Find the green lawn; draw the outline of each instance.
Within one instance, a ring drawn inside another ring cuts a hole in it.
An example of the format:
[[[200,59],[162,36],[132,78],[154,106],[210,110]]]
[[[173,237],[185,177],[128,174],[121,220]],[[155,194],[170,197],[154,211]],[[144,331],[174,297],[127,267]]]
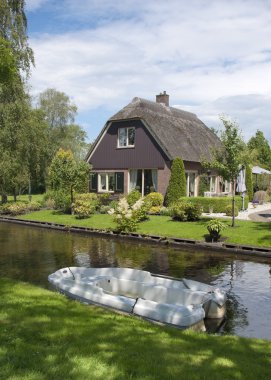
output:
[[[165,379],[232,379],[269,379],[271,364],[271,342],[267,341],[229,336],[218,336],[157,326],[130,316],[125,316],[96,307],[84,305],[68,299],[61,295],[24,283],[4,279],[0,279],[0,378],[17,380],[78,379],[114,379],[118,380],[137,379],[148,380]]]
[[[147,221],[143,222],[139,225],[138,232],[141,233],[172,237],[189,238],[199,240],[204,240],[204,235],[207,234],[206,224],[209,219],[201,219],[200,221],[192,222],[178,222],[172,221],[168,216],[151,216]],[[250,245],[271,247],[271,223],[266,223],[247,221],[236,221],[236,227],[234,228],[230,227],[231,222],[229,219],[224,221],[229,225],[223,232],[223,236],[227,237],[227,242],[243,244],[244,245]],[[18,217],[27,220],[35,220],[53,222],[63,224],[68,226],[73,225],[89,227],[100,229],[105,229],[114,228],[114,223],[111,215],[103,214],[96,214],[87,219],[80,220],[75,218],[75,216],[56,213],[50,210],[43,211],[39,211]]]

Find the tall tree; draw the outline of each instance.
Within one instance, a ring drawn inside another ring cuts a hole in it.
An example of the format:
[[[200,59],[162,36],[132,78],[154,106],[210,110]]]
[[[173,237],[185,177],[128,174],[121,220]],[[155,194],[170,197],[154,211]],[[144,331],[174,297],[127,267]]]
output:
[[[82,152],[85,152],[87,147],[86,141],[86,132],[78,125],[74,124],[74,120],[77,112],[77,107],[64,92],[60,92],[55,89],[50,88],[41,93],[38,100],[38,106],[42,111],[49,126],[49,137],[51,149],[51,156],[53,156],[59,148],[72,151],[74,155],[78,158],[82,157]]]
[[[256,134],[249,140],[247,145],[250,152],[253,152],[256,160],[255,163],[256,163],[265,168],[269,170],[271,170],[271,149],[268,141],[264,136],[263,132],[259,130],[257,130]]]
[[[208,162],[204,160],[203,165],[207,168],[214,168],[218,170],[219,175],[221,175],[223,179],[231,182],[232,188],[232,228],[235,224],[235,217],[234,213],[235,205],[235,187],[236,183],[240,170],[240,169],[244,162],[243,159],[244,154],[243,153],[245,149],[245,144],[242,137],[240,132],[239,127],[236,123],[225,117],[221,115],[220,120],[222,121],[224,129],[221,133],[222,148],[218,150],[213,150],[213,156],[212,160]]]
[[[34,64],[34,57],[32,49],[28,46],[27,25],[27,19],[24,11],[25,7],[25,0],[0,0],[0,37],[5,40],[10,42],[10,46],[15,58],[17,68],[29,75],[31,65]]]
[[[28,39],[26,31],[27,23],[24,11],[25,2],[21,0],[0,0],[0,49],[1,53],[0,76],[0,147],[1,154],[0,171],[0,188],[2,195],[7,192],[13,192],[15,196],[17,191],[27,182],[28,174],[28,169],[25,158],[26,152],[26,139],[29,119],[31,112],[29,98],[25,91],[24,84],[25,80],[29,74],[31,65],[34,61],[32,51],[28,45]]]

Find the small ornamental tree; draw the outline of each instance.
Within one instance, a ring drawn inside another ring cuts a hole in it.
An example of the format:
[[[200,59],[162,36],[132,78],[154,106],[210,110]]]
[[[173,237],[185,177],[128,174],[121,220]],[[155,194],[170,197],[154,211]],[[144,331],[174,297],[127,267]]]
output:
[[[87,182],[89,172],[90,168],[86,162],[82,161],[75,161],[72,151],[66,151],[62,149],[59,149],[52,161],[49,171],[49,178],[51,187],[53,191],[61,191],[67,194],[70,194],[71,203],[73,203],[73,190],[81,191],[84,186]]]
[[[213,154],[212,160],[208,162],[204,160],[202,163],[205,168],[215,168],[224,180],[230,181],[232,186],[232,228],[235,224],[235,217],[234,213],[235,207],[235,187],[238,175],[242,166],[244,162],[243,154],[245,150],[245,144],[240,134],[239,128],[237,124],[229,119],[223,116],[219,118],[222,121],[224,128],[220,138],[222,143],[222,148],[214,151]]]
[[[249,198],[249,201],[252,201],[253,199],[254,192],[253,191],[252,172],[252,170],[250,166],[250,165],[247,164],[245,168],[245,181],[247,194]]]
[[[183,161],[181,158],[177,157],[173,160],[171,168],[171,174],[165,200],[166,205],[168,206],[178,201],[180,197],[186,196],[186,182],[185,171]]]

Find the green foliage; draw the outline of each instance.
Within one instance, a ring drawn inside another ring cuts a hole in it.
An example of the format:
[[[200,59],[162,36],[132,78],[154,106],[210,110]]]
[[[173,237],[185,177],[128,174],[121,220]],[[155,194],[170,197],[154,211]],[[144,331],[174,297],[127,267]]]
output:
[[[112,207],[109,205],[101,205],[99,210],[100,214],[107,214]]]
[[[202,164],[205,168],[213,168],[217,170],[220,176],[225,180],[230,181],[233,187],[237,180],[240,171],[240,167],[244,164],[244,153],[246,149],[246,146],[239,130],[239,126],[234,122],[222,116],[220,119],[222,122],[225,130],[221,133],[221,137],[222,147],[219,149],[213,151],[213,156],[211,161],[203,161]],[[232,222],[232,226],[234,226],[234,211],[233,213]],[[234,199],[235,194],[233,194]]]
[[[194,221],[199,219],[202,213],[202,207],[198,204],[194,204],[190,202],[184,202],[180,201],[176,203],[170,208],[170,210],[172,219],[175,220],[181,221],[185,220],[190,221]]]
[[[180,221],[184,221],[186,216],[185,211],[186,205],[187,204],[183,202],[179,202],[172,205],[170,209],[170,213],[173,220]]]
[[[269,174],[265,173],[264,173],[260,175],[253,175],[253,188],[255,192],[261,190],[266,191],[270,191],[271,187],[271,177]]]
[[[20,215],[34,211],[40,210],[41,206],[42,205],[38,202],[32,201],[34,202],[21,202],[7,203],[3,205],[0,206],[0,214],[5,215],[17,216]]]
[[[163,216],[169,216],[171,215],[171,211],[170,208],[165,207],[161,207],[159,214]]]
[[[187,220],[188,221],[194,221],[199,220],[202,213],[202,206],[198,205],[199,204],[194,204],[190,202],[186,205],[185,212]]]
[[[0,63],[0,84],[10,85],[13,83],[17,76],[17,72],[16,61],[13,53],[11,47],[10,43],[6,40],[0,37],[0,54],[1,58]]]
[[[232,204],[231,206],[230,204],[226,206],[225,210],[225,214],[228,216],[232,216]],[[234,216],[238,216],[239,212],[239,210],[238,206],[235,205],[234,208]]]
[[[25,72],[28,76],[30,67],[34,62],[33,51],[28,45],[27,28],[27,21],[26,16],[24,11],[25,5],[25,1],[23,0],[9,1],[5,0],[1,0],[0,5],[0,38],[1,38],[9,42],[13,55],[16,61],[17,70]],[[2,55],[1,58],[2,61]]]
[[[162,194],[158,192],[152,192],[147,195],[146,194],[145,200],[150,203],[150,207],[161,207],[163,206],[164,198]]]
[[[110,198],[111,194],[109,193],[101,193],[103,194],[98,194],[98,199],[100,204],[103,205],[109,205],[110,201]]]
[[[95,202],[98,206],[98,204],[100,200],[100,196],[99,196],[95,193],[83,193],[79,194],[79,193],[75,195],[75,199],[78,200],[84,201]]]
[[[178,157],[177,157],[173,160],[171,168],[171,174],[167,191],[166,195],[165,200],[166,205],[168,206],[178,201],[180,197],[185,196],[186,194],[186,182],[184,166],[182,159]]]
[[[77,111],[76,105],[72,103],[68,95],[55,89],[49,88],[40,94],[38,104],[39,109],[41,110],[49,127],[50,150],[49,154],[51,159],[58,149],[70,150],[77,159],[83,159],[85,156],[89,145],[86,142],[86,132],[78,125],[74,124],[74,121]]]
[[[128,201],[127,201],[126,197],[120,199],[116,207],[109,210],[108,213],[113,215],[114,220],[117,225],[117,231],[122,232],[134,232],[137,228],[139,223],[147,218],[147,214],[149,209],[149,205],[146,201],[145,203],[143,198],[141,198],[134,203],[133,205],[129,205]]]
[[[137,190],[135,189],[133,190],[126,195],[126,198],[129,205],[131,206],[137,202],[141,197],[141,193]]]
[[[211,219],[207,224],[206,226],[212,240],[212,241],[216,241],[220,238],[221,234],[221,231],[225,229],[226,227],[226,225],[218,219]]]
[[[148,212],[150,215],[156,215],[160,214],[161,207],[159,206],[154,206],[150,207],[150,208]]]
[[[73,211],[77,218],[78,217],[80,219],[87,218],[96,211],[96,204],[92,201],[85,201],[80,199],[76,199],[73,205]]]
[[[260,166],[270,170],[271,166],[271,149],[268,141],[264,136],[263,132],[259,130],[258,129],[255,135],[255,136],[250,139],[247,145],[249,150],[254,156],[255,160]]]
[[[88,177],[89,171],[89,166],[86,162],[82,161],[77,161],[75,160],[71,151],[64,151],[63,149],[59,149],[52,162],[50,167],[49,174],[51,189],[55,191],[59,191],[64,195],[65,193],[65,199],[67,200],[66,194],[70,194],[71,203],[73,201],[73,191],[80,191],[85,189]]]
[[[203,212],[206,213],[210,212],[210,207],[212,210],[212,212],[217,213],[225,213],[226,211],[226,207],[231,204],[232,200],[231,197],[182,197],[179,201],[185,202],[189,202],[193,204],[196,204],[202,207]],[[235,202],[236,206],[240,209],[242,209],[242,197],[240,196],[236,196],[235,198]],[[248,207],[248,197],[246,196],[244,201],[245,209]]]
[[[253,191],[252,174],[252,170],[250,166],[250,165],[247,164],[245,168],[245,173],[246,173],[245,177],[245,181],[247,192],[247,196],[248,194],[249,201],[251,201],[253,200],[253,196],[254,192]]]
[[[56,190],[52,192],[52,199],[54,202],[55,209],[60,211],[64,213],[71,213],[72,203],[70,194],[65,191],[62,189],[58,190]]]
[[[210,183],[207,175],[204,174],[199,177],[199,186],[198,195],[200,196],[204,196],[204,192],[210,191]]]

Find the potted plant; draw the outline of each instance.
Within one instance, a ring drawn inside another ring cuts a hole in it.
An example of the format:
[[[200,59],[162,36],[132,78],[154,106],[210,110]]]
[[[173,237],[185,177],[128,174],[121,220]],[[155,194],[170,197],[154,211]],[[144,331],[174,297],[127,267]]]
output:
[[[207,229],[209,233],[210,239],[213,243],[213,241],[218,241],[221,235],[221,231],[226,228],[226,225],[218,219],[211,219],[207,224]]]

